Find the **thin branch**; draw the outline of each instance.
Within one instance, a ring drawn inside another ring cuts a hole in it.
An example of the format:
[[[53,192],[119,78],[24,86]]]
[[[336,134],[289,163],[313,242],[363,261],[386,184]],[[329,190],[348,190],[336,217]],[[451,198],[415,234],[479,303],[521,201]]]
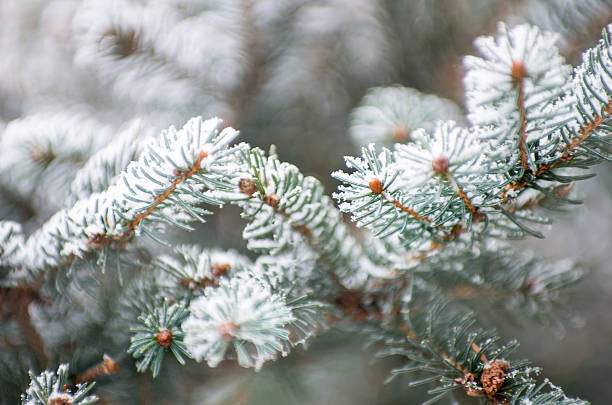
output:
[[[76,376],[73,380],[74,385],[82,384],[93,380],[97,378],[102,375],[110,375],[115,373],[119,371],[119,364],[109,356],[105,355],[103,357],[103,361],[96,365],[91,367],[82,373]]]
[[[49,361],[45,351],[45,343],[32,321],[29,311],[30,304],[34,302],[44,302],[38,290],[33,287],[21,285],[19,286],[10,288],[6,287],[0,290],[0,308],[7,308],[11,316],[13,316],[23,333],[25,339],[28,345],[34,352],[41,366],[46,367]]]
[[[517,107],[520,117],[520,125],[519,132],[520,138],[518,146],[521,154],[520,160],[524,176],[528,169],[527,163],[526,134],[526,114],[524,88],[524,79],[527,75],[526,68],[522,61],[514,61],[511,70],[511,75],[516,85],[518,94],[517,101]]]
[[[565,163],[569,162],[573,159],[575,150],[585,141],[589,138],[589,136],[603,124],[608,117],[612,116],[612,100],[609,100],[607,105],[603,110],[603,114],[593,117],[593,122],[583,126],[578,132],[581,136],[578,138],[573,139],[566,149],[561,157],[550,165],[543,164],[539,166],[535,174],[537,176],[538,176],[556,167],[561,163]]]
[[[130,229],[120,236],[121,239],[126,239],[132,234],[141,222],[144,219],[154,212],[157,207],[172,195],[179,185],[187,179],[195,174],[199,171],[202,160],[209,155],[203,151],[199,153],[199,154],[194,163],[187,171],[178,173],[178,177],[172,181],[173,186],[158,196],[154,198],[154,204],[141,214],[136,215],[135,219],[129,222],[127,225]]]
[[[379,179],[375,178],[369,182],[369,187],[372,192],[377,195],[381,195],[386,202],[391,204],[395,206],[402,211],[407,213],[414,218],[420,221],[430,222],[429,218],[419,215],[417,212],[410,208],[405,206],[399,201],[391,196],[390,195],[387,190],[383,187],[382,183]]]
[[[455,186],[457,194],[463,201],[465,205],[472,213],[476,213],[478,209],[474,206],[473,206],[471,201],[465,192],[464,192],[462,187],[456,182],[452,178],[448,173],[445,173],[444,175],[447,181],[453,185]]]

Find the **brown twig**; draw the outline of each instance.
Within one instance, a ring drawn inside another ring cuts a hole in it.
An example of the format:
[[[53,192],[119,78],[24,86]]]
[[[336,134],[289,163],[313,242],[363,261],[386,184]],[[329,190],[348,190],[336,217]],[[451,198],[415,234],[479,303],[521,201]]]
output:
[[[76,376],[73,380],[74,385],[82,384],[93,380],[97,378],[102,375],[110,375],[118,372],[120,367],[118,363],[109,356],[104,354],[103,361],[96,365],[91,367],[82,373]]]
[[[185,172],[178,172],[176,173],[178,177],[171,182],[172,187],[165,191],[160,195],[153,199],[154,204],[148,208],[145,212],[136,215],[134,219],[127,224],[129,230],[124,233],[121,237],[121,239],[127,239],[134,231],[143,219],[147,217],[154,212],[157,207],[173,194],[178,186],[188,178],[192,176],[199,171],[202,160],[208,156],[207,152],[201,151],[198,155],[193,165]]]
[[[33,286],[21,285],[11,288],[5,287],[0,290],[0,308],[5,308],[9,311],[9,315],[13,316],[23,333],[28,346],[33,350],[40,364],[45,368],[48,364],[48,358],[46,354],[44,341],[32,321],[29,311],[30,304],[34,302],[44,302],[37,288]]]
[[[517,107],[520,117],[520,124],[519,133],[520,135],[519,148],[521,155],[520,159],[524,174],[527,170],[527,162],[526,137],[526,115],[525,100],[523,79],[528,76],[527,75],[526,67],[522,61],[514,61],[511,70],[511,76],[517,89],[518,94],[517,101]]]
[[[241,179],[239,183],[239,189],[242,193],[247,195],[252,198],[256,198],[255,195],[257,194],[263,203],[271,207],[274,211],[276,213],[288,219],[291,218],[290,214],[283,209],[279,209],[280,199],[276,194],[270,194],[262,195],[258,191],[256,194],[250,185],[255,182],[251,179]],[[305,224],[298,225],[296,224],[291,224],[292,229],[302,235],[308,244],[312,249],[321,253],[319,259],[329,262],[327,255],[323,252],[318,240],[315,239],[313,231]],[[331,268],[326,272],[334,285],[342,291],[346,291],[348,290],[336,273]]]
[[[382,182],[379,179],[375,178],[369,182],[369,187],[372,192],[377,195],[381,195],[385,201],[395,206],[402,211],[407,213],[416,219],[422,221],[427,222],[431,222],[428,218],[420,215],[412,209],[403,205],[400,201],[390,196],[388,192],[383,188]]]
[[[471,201],[460,185],[454,181],[448,173],[443,174],[448,182],[456,187],[456,191],[458,196],[462,199],[465,205],[472,213],[476,213],[477,209],[475,206],[473,206]]]
[[[581,136],[572,140],[560,158],[553,163],[549,165],[544,164],[539,166],[535,174],[537,176],[541,175],[546,172],[556,167],[561,163],[567,163],[573,159],[575,150],[585,141],[589,138],[589,136],[603,124],[608,117],[612,116],[612,100],[610,100],[605,108],[603,108],[603,114],[593,117],[593,122],[583,126],[578,132]]]

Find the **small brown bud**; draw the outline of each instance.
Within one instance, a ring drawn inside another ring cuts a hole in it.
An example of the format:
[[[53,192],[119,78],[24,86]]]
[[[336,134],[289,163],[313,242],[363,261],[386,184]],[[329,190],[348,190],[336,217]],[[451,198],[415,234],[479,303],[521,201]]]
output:
[[[120,59],[126,58],[135,53],[139,49],[140,43],[140,33],[131,28],[123,29],[115,29],[111,28],[104,33],[100,39],[100,41],[112,46],[110,50],[112,54]]]
[[[38,145],[34,145],[29,151],[30,158],[35,162],[41,165],[46,166],[50,164],[57,157],[51,149],[45,149]]]
[[[237,330],[238,332],[236,325],[231,322],[226,322],[219,325],[218,325],[217,329],[223,340],[227,341],[231,341],[235,336],[236,338]]]
[[[531,294],[538,289],[538,282],[536,278],[530,277],[526,279],[521,287],[520,291],[525,294]]]
[[[520,81],[527,76],[526,68],[523,62],[521,61],[514,61],[512,65],[511,71],[511,75],[514,80],[518,82],[519,81]]]
[[[227,273],[231,269],[231,265],[227,263],[213,263],[212,266],[212,274],[214,278],[218,278],[222,276]]]
[[[484,214],[480,212],[476,212],[472,214],[472,223],[475,224],[480,222],[486,218],[486,214]]]
[[[48,398],[48,400],[47,405],[73,405],[73,397],[71,394],[67,393],[56,393],[58,392],[51,394]]]
[[[433,171],[437,174],[446,174],[448,171],[450,163],[447,157],[443,155],[439,155],[432,160],[432,167]]]
[[[247,178],[241,178],[239,181],[238,185],[240,192],[249,196],[249,197],[256,193],[258,190],[256,183],[252,180]]]
[[[103,372],[108,375],[113,374],[119,371],[120,367],[119,363],[107,355],[103,355]]]
[[[177,177],[183,176],[182,175],[183,173],[178,169],[176,167],[173,171],[173,175]]]
[[[313,233],[312,232],[308,226],[304,224],[300,225],[293,225],[292,228],[304,236],[308,238],[312,237]]]
[[[393,133],[393,137],[395,142],[405,142],[408,138],[409,132],[407,128],[401,125],[399,125],[394,129]]]
[[[369,182],[369,187],[371,191],[375,194],[381,194],[383,191],[383,185],[381,181],[379,179],[375,178]]]
[[[484,368],[480,377],[481,384],[487,396],[493,396],[500,390],[504,383],[506,372],[509,368],[509,364],[505,361],[501,360],[495,360],[488,363]]]
[[[570,194],[574,187],[574,183],[570,183],[566,185],[559,188],[555,190],[555,195],[556,195],[563,198],[567,198]]]
[[[280,201],[277,195],[275,194],[271,194],[269,195],[265,195],[263,198],[264,203],[274,208],[278,206]]]
[[[482,388],[477,385],[474,375],[470,373],[465,373],[463,378],[459,378],[455,379],[455,383],[463,386],[465,390],[467,395],[473,397],[478,397],[482,396]]]
[[[173,340],[173,336],[171,332],[167,329],[163,329],[158,332],[156,336],[156,340],[159,345],[165,348],[166,348],[170,346]]]
[[[110,244],[111,240],[101,233],[97,233],[90,236],[88,240],[88,244],[91,246],[97,247],[101,247]]]

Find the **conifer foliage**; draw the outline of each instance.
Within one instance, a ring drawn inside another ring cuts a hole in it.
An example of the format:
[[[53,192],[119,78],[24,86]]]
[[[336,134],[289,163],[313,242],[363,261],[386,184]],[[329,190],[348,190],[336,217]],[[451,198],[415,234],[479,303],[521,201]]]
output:
[[[44,220],[7,217],[0,220],[0,337],[8,349],[0,357],[1,366],[29,370],[29,380],[19,381],[22,405],[92,404],[98,401],[94,385],[150,374],[159,385],[168,374],[200,362],[212,367],[231,362],[258,371],[336,326],[361,331],[382,357],[392,356],[399,366],[388,373],[412,386],[428,385],[425,403],[540,404],[579,405],[587,401],[569,398],[562,389],[539,377],[541,369],[513,356],[518,342],[504,342],[479,313],[478,301],[485,300],[505,314],[556,323],[555,309],[563,302],[565,289],[583,277],[580,269],[569,261],[554,263],[515,250],[506,239],[543,236],[544,226],[551,222],[541,207],[560,209],[579,202],[571,194],[572,183],[591,177],[588,168],[612,157],[612,24],[604,29],[599,44],[583,53],[582,64],[572,69],[556,49],[557,35],[526,24],[509,27],[500,23],[496,36],[475,39],[478,56],[465,56],[466,117],[453,102],[400,86],[372,88],[350,115],[348,134],[362,146],[360,156],[345,156],[346,168],[330,174],[341,184],[329,197],[320,181],[280,158],[273,146],[268,152],[240,141],[240,133],[220,118],[193,117],[178,129],[174,126],[158,131],[158,119],[175,119],[170,107],[184,102],[197,111],[203,102],[218,103],[221,112],[262,85],[263,76],[247,72],[264,57],[245,45],[261,45],[251,32],[266,29],[242,24],[241,11],[257,16],[265,11],[231,2],[207,8],[195,2],[175,8],[169,3],[157,8],[125,1],[87,2],[75,14],[76,64],[93,69],[121,103],[136,103],[139,117],[118,128],[107,127],[82,112],[31,116],[10,121],[0,137],[2,187],[13,191],[8,201],[32,200],[33,209],[48,214]],[[245,223],[241,233],[249,253],[223,249],[205,241],[191,244],[175,242],[178,234],[189,232],[228,205],[238,206]],[[217,35],[225,41],[192,55],[180,44],[197,40],[196,27],[200,35]],[[111,351],[120,364],[106,355],[102,364],[89,369],[84,365],[99,346]],[[241,25],[244,31],[218,34],[216,15]],[[269,14],[300,13],[282,2],[269,2]],[[86,331],[105,339],[90,346],[77,338]],[[244,78],[244,86],[222,78],[229,70]],[[355,50],[346,38],[340,47],[347,59]],[[185,95],[185,99],[158,99],[163,92]],[[155,33],[144,28],[161,20],[167,23]],[[356,75],[367,71],[367,66],[355,64]],[[164,87],[160,93],[146,87],[153,83]],[[92,23],[97,12],[110,19]],[[29,352],[31,360],[8,353]],[[14,384],[0,372],[0,384]],[[52,185],[50,195],[40,185]],[[242,122],[230,114],[231,124]],[[73,362],[70,374],[65,358]]]

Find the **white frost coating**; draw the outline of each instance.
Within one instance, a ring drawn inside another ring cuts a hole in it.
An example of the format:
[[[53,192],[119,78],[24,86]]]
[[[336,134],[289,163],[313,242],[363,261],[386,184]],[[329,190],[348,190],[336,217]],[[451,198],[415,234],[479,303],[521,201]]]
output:
[[[430,136],[423,130],[414,131],[413,142],[403,145],[396,145],[394,153],[394,165],[401,171],[400,184],[403,188],[409,189],[419,187],[432,180],[438,181],[440,174],[435,172],[433,165],[434,160],[444,156],[448,162],[448,174],[458,180],[466,176],[475,175],[481,175],[484,170],[480,157],[485,146],[479,142],[474,132],[456,126],[455,122],[438,122],[434,131]]]
[[[388,201],[396,200],[405,204],[404,191],[399,188],[396,182],[401,173],[399,166],[393,164],[391,152],[384,147],[378,155],[373,143],[366,147],[362,148],[362,158],[345,156],[346,165],[350,169],[355,169],[350,173],[339,171],[332,172],[332,176],[345,184],[339,185],[339,193],[334,193],[333,197],[339,200],[340,211],[353,213],[352,218],[358,226],[367,226],[376,231],[386,232],[385,237],[402,229],[402,231],[410,232],[420,227],[420,223],[408,214],[403,212],[397,214],[393,204]],[[386,226],[393,222],[392,226]],[[380,236],[377,232],[376,236]]]
[[[96,193],[85,199],[79,201],[71,208],[62,210],[55,214],[40,228],[28,237],[24,244],[24,248],[19,250],[13,262],[32,271],[41,270],[59,265],[63,258],[76,257],[81,257],[93,247],[89,239],[94,235],[111,235],[116,233],[116,226],[119,220],[114,213],[112,202],[105,194]]]
[[[479,37],[474,44],[482,57],[466,56],[463,61],[467,71],[464,81],[469,120],[473,125],[503,128],[493,134],[496,139],[494,148],[506,148],[509,154],[516,153],[522,135],[519,103],[525,109],[525,123],[526,143],[540,148],[539,155],[555,153],[555,140],[560,136],[556,132],[561,125],[572,120],[572,111],[570,107],[572,100],[569,89],[571,67],[566,65],[555,44],[558,38],[556,34],[541,31],[536,27],[521,25],[508,29],[500,23],[498,37]],[[530,158],[529,162],[533,170],[537,170]],[[522,92],[522,104],[519,96]]]
[[[226,148],[238,133],[229,127],[217,134],[222,120],[215,118],[202,122],[200,117],[191,119],[180,131],[171,127],[156,140],[151,139],[138,161],[132,161],[126,171],[122,172],[115,184],[108,189],[80,200],[72,207],[59,211],[26,240],[24,249],[20,250],[12,262],[18,263],[19,271],[13,275],[18,279],[30,272],[57,266],[66,261],[81,257],[87,253],[115,240],[120,240],[133,231],[139,232],[140,228],[134,230],[129,223],[139,214],[146,213],[150,207],[154,207],[157,215],[161,212],[176,223],[192,220],[182,206],[196,203],[192,194],[181,195],[183,184],[177,185],[175,194],[179,194],[183,205],[158,203],[156,199],[175,186],[174,181],[181,176],[181,171],[189,169],[199,162],[198,170],[205,167],[207,176],[218,181],[209,185],[213,188],[219,186],[221,178],[232,172],[235,165],[233,151]],[[200,181],[209,186],[207,179],[203,176]],[[202,152],[206,153],[206,158],[199,160]]]
[[[586,51],[582,57],[582,64],[575,69],[573,83],[576,100],[578,107],[575,111],[576,123],[590,123],[591,120],[586,119],[581,114],[586,114],[592,118],[596,116],[600,116],[609,117],[612,109],[611,105],[612,97],[612,56],[609,47],[604,39],[601,39],[597,46]],[[612,25],[608,25],[605,29],[605,38],[609,41],[609,32],[612,31]],[[593,136],[603,136],[608,138],[608,131],[602,131],[601,135],[596,131],[592,131]],[[575,129],[579,129],[577,124]]]
[[[410,135],[415,129],[422,128],[429,132],[433,130],[437,121],[442,120],[450,120],[463,121],[463,115],[457,105],[451,101],[432,95],[423,94],[414,89],[398,86],[373,88],[368,91],[357,108],[351,112],[349,133],[357,145],[364,145],[372,142],[384,146],[389,146],[393,143],[409,141]]]
[[[524,68],[525,78],[524,82],[527,107],[544,99],[549,99],[550,93],[541,94],[542,90],[556,91],[559,95],[569,78],[569,67],[564,64],[564,60],[558,53],[555,43],[559,37],[555,33],[541,32],[538,28],[527,25],[520,25],[508,30],[505,25],[500,23],[498,40],[492,37],[479,37],[474,44],[483,58],[471,56],[464,57],[464,64],[468,71],[464,80],[466,88],[470,113],[469,118],[475,124],[487,124],[478,118],[479,107],[486,103],[503,100],[500,105],[515,103],[513,90],[516,89],[515,79],[512,75],[514,62],[521,63]],[[498,116],[502,115],[504,111],[499,111]]]
[[[283,355],[287,354],[289,343],[289,332],[286,326],[295,320],[290,308],[285,305],[283,297],[273,293],[269,287],[250,277],[239,277],[221,281],[218,288],[206,288],[204,295],[192,301],[190,307],[190,316],[182,323],[185,334],[185,344],[197,361],[206,361],[212,367],[217,366],[227,355],[229,348],[233,346],[238,363],[244,367],[253,367],[258,371],[265,362],[276,358],[279,352]]]
[[[25,393],[21,395],[21,405],[46,405],[58,403],[62,403],[78,405],[94,404],[98,399],[95,395],[85,396],[83,390],[87,388],[80,384],[76,386],[75,391],[66,388],[66,384],[69,384],[68,375],[68,364],[62,364],[58,367],[57,372],[46,370],[35,376],[30,372],[31,381]]]
[[[396,167],[394,167],[390,151],[384,147],[382,151],[377,157],[376,163],[370,164],[371,159],[366,159],[366,152],[372,156],[376,155],[375,147],[373,143],[369,143],[367,147],[362,148],[364,158],[358,158],[350,156],[344,156],[347,168],[356,170],[351,173],[346,173],[340,170],[333,172],[331,176],[338,180],[356,187],[364,188],[360,193],[348,195],[346,197],[355,197],[364,193],[369,194],[371,190],[369,185],[372,180],[377,179],[381,182],[385,191],[390,186],[399,173]],[[340,194],[333,196],[340,199]],[[349,200],[353,198],[346,198]]]
[[[429,212],[428,217],[434,218],[442,214],[448,201],[459,201],[467,206],[468,202],[462,199],[461,193],[469,198],[469,204],[475,207],[499,198],[504,182],[504,177],[489,170],[491,164],[487,156],[488,146],[478,141],[477,132],[458,127],[452,121],[438,123],[433,133],[429,135],[423,130],[415,131],[412,142],[408,144],[396,144],[394,155],[394,166],[400,173],[396,184],[412,202],[412,206]]]
[[[144,213],[150,208],[157,205],[156,201],[167,191],[176,186],[175,182],[196,165],[200,168],[209,171],[220,171],[227,168],[217,166],[218,161],[227,155],[223,150],[239,133],[231,128],[225,128],[219,135],[219,129],[222,123],[218,117],[203,121],[198,117],[190,120],[179,131],[172,126],[155,139],[151,139],[145,147],[138,160],[130,163],[125,171],[121,173],[116,183],[108,189],[108,194],[117,201],[117,207],[125,217],[131,220]]]
[[[287,253],[283,253],[275,255],[260,255],[252,267],[251,273],[258,279],[265,280],[265,282],[270,284],[272,288],[279,289],[283,288],[287,291],[294,289],[299,291],[303,291],[303,282],[310,279],[316,264],[317,255],[311,249],[296,249]]]
[[[259,190],[249,198],[236,199],[232,197],[233,201],[243,209],[242,215],[250,220],[243,231],[243,238],[248,241],[247,247],[252,250],[274,255],[281,252],[286,248],[293,250],[296,245],[302,246],[304,250],[311,250],[313,255],[325,257],[330,267],[334,268],[337,274],[344,276],[356,269],[357,259],[361,254],[359,246],[350,234],[346,225],[342,223],[340,214],[326,194],[321,183],[313,177],[303,175],[296,166],[279,160],[272,152],[268,157],[259,148],[253,148],[242,160],[244,167],[243,172],[236,171],[238,176],[261,181],[266,196],[261,196]],[[264,202],[264,197],[275,195],[279,202],[274,207]],[[236,178],[232,183],[239,184]]]
[[[367,226],[373,229],[376,237],[386,237],[400,232],[403,239],[409,240],[413,248],[420,248],[419,239],[430,236],[424,234],[437,227],[451,227],[468,218],[476,207],[492,205],[501,202],[500,194],[507,181],[500,170],[492,171],[493,164],[489,158],[489,145],[480,141],[476,131],[458,127],[454,122],[439,122],[431,136],[422,129],[413,132],[412,141],[406,144],[396,144],[393,156],[385,147],[379,155],[372,144],[362,150],[362,158],[345,157],[347,167],[355,170],[350,175],[339,170],[331,175],[344,183],[333,196],[340,200],[340,210],[351,213],[358,226]]]

